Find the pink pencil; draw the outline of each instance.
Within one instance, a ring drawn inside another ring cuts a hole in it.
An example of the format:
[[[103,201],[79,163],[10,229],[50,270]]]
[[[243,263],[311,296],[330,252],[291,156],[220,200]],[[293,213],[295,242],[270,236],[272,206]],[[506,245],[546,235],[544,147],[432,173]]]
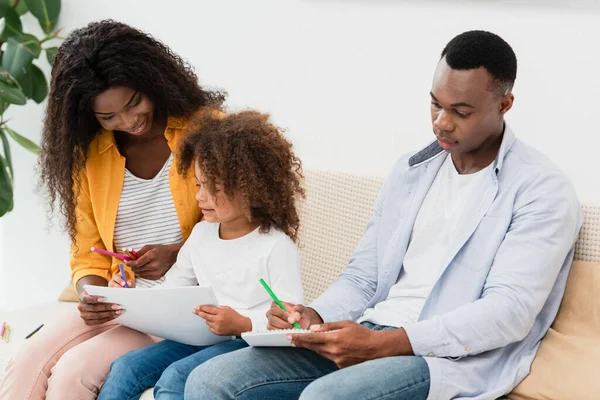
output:
[[[0,329],[0,337],[1,339],[4,335],[6,324],[5,320],[2,324],[2,325]]]
[[[109,256],[126,261],[130,261],[132,259],[124,254],[114,253],[106,250],[100,249],[93,247],[91,247],[91,251],[95,252]]]

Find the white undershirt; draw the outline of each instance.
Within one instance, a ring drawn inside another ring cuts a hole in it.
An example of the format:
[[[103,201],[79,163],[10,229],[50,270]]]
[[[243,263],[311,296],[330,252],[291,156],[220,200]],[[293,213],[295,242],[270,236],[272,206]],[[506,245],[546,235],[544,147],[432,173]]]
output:
[[[180,225],[170,189],[169,173],[173,160],[172,152],[164,166],[153,179],[143,179],[135,176],[129,170],[125,170],[124,182],[115,225],[114,238],[115,249],[120,250],[124,248],[138,250],[146,245],[157,244],[170,244],[183,242]],[[163,281],[164,277],[156,281],[136,277],[136,287],[143,288],[151,287]]]
[[[219,224],[202,221],[195,226],[190,236],[179,252],[177,261],[165,275],[165,280],[159,287],[174,287],[198,285],[212,287],[220,305],[230,306],[242,315],[251,319],[253,330],[267,329],[267,319],[265,315],[271,305],[272,299],[260,283],[258,279],[263,278],[280,300],[298,304],[303,304],[303,292],[301,278],[299,253],[294,242],[281,231],[273,227],[269,233],[260,233],[258,229],[242,237],[231,240],[224,240],[219,237]]]
[[[436,176],[420,209],[414,225],[410,242],[403,263],[403,268],[396,283],[390,290],[387,299],[366,310],[358,322],[367,321],[375,324],[398,327],[417,322],[425,302],[441,273],[443,258],[456,234],[456,230],[463,215],[469,211],[464,208],[465,200],[481,185],[485,183],[485,176],[490,166],[472,174],[459,175],[449,154]]]

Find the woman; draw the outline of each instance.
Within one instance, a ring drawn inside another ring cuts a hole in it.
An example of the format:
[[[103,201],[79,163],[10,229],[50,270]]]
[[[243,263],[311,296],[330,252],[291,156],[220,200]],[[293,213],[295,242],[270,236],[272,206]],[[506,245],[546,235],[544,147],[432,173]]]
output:
[[[85,293],[85,284],[106,286],[112,275],[118,271],[118,260],[90,251],[91,246],[117,252],[121,249],[137,249],[140,257],[127,263],[127,275],[135,273],[137,287],[149,287],[156,284],[175,261],[177,253],[201,215],[194,201],[195,185],[193,172],[184,178],[176,172],[173,152],[183,137],[187,123],[195,114],[219,109],[224,99],[224,94],[202,90],[190,66],[167,47],[143,32],[113,21],[101,21],[75,31],[65,40],[55,57],[42,138],[42,154],[39,161],[42,183],[47,187],[50,204],[57,202],[72,241],[71,264],[73,281],[80,298],[78,310],[46,326],[25,345],[9,366],[0,393],[0,399],[94,399],[108,372],[112,361],[129,351],[155,343],[150,336],[120,327],[113,320],[126,310]]]

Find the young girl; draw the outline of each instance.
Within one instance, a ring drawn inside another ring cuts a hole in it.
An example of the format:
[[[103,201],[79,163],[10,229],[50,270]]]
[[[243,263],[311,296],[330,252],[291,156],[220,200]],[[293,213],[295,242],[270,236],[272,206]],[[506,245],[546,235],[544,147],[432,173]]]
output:
[[[187,376],[194,368],[210,358],[248,346],[239,337],[242,332],[267,328],[266,314],[271,304],[271,299],[258,280],[263,277],[278,295],[298,304],[303,299],[299,256],[295,244],[299,223],[294,197],[305,194],[300,185],[301,164],[292,151],[292,146],[282,135],[279,129],[270,123],[267,116],[256,112],[242,112],[222,118],[205,118],[185,141],[181,149],[179,171],[184,173],[193,162],[198,189],[196,199],[205,219],[195,226],[190,237],[180,251],[176,263],[167,273],[161,287],[200,285],[211,285],[215,292],[221,307],[199,305],[193,312],[204,319],[213,333],[225,336],[237,336],[238,339],[211,346],[192,346],[166,340],[143,349],[130,352],[115,361],[99,396],[99,400],[116,399],[138,399],[145,389],[153,386],[156,399],[183,398]],[[112,285],[125,285],[119,275],[115,273]]]

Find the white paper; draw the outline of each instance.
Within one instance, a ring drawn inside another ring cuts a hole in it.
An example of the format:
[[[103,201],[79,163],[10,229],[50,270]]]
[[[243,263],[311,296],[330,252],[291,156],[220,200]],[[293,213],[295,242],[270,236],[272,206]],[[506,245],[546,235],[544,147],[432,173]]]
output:
[[[121,305],[126,312],[114,320],[124,326],[152,335],[190,345],[210,345],[231,339],[231,336],[219,336],[214,334],[209,330],[205,320],[192,312],[194,308],[200,305],[208,305],[219,306],[216,297],[211,287],[204,287],[194,286],[174,288],[115,288],[85,285],[84,288],[88,294],[105,298],[107,302]]]
[[[286,329],[284,330],[254,331],[242,333],[242,337],[250,346],[257,347],[291,347],[290,341],[287,339],[287,335],[292,334],[296,334],[315,333],[309,330],[299,329]]]

